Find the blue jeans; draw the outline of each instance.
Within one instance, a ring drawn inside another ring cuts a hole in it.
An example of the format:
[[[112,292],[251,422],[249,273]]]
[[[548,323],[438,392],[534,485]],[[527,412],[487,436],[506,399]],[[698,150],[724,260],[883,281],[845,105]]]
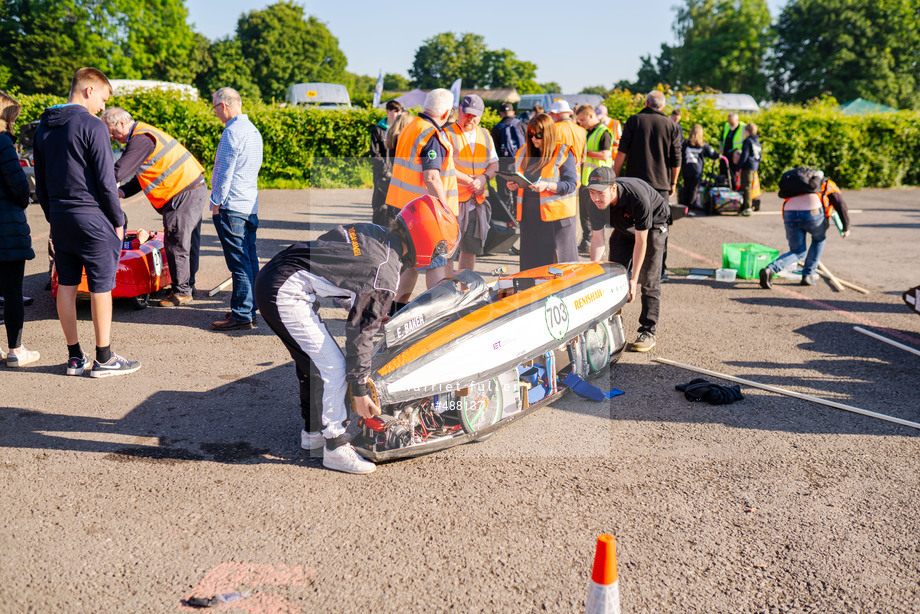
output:
[[[783,216],[787,239],[791,251],[780,256],[768,266],[775,274],[792,267],[804,257],[805,261],[802,271],[803,276],[814,274],[825,245],[828,221],[821,210],[817,212],[809,211],[784,211]],[[807,237],[810,233],[812,237],[811,246],[806,245]]]
[[[259,269],[258,257],[256,249],[256,233],[259,221],[256,214],[247,215],[222,209],[212,217],[217,234],[222,246],[226,264],[231,273],[232,279],[231,316],[235,321],[251,322],[257,314],[253,291],[255,278]]]

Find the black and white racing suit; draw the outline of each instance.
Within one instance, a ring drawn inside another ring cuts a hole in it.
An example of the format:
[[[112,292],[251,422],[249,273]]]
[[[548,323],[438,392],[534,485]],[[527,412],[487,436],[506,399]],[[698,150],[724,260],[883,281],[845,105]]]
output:
[[[402,243],[397,235],[380,226],[361,223],[335,227],[313,241],[294,244],[278,254],[260,270],[255,283],[255,298],[264,320],[281,339],[294,359],[300,384],[301,409],[308,432],[321,431],[332,447],[344,442],[345,398],[348,385],[355,396],[367,395],[366,381],[370,370],[373,339],[395,298],[401,267]],[[318,314],[316,302],[319,297],[333,298],[349,310],[346,321],[346,343],[344,355]]]

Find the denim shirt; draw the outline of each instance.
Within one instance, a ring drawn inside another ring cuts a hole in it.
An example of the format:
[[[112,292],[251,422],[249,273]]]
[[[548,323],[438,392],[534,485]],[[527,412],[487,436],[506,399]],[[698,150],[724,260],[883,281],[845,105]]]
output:
[[[224,210],[250,215],[258,213],[258,194],[257,179],[262,164],[263,146],[261,135],[245,113],[228,120],[226,124],[217,148],[212,175],[212,189],[210,201]]]

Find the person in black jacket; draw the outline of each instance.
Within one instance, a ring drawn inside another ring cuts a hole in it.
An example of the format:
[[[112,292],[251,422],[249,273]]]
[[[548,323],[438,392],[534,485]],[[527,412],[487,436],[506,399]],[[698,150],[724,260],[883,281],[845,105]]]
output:
[[[703,129],[700,124],[695,124],[692,128],[688,139],[683,142],[682,149],[682,165],[681,174],[683,183],[679,204],[700,208],[699,188],[701,183],[705,158],[709,158],[714,160],[719,158],[719,152],[704,142]]]
[[[36,194],[49,223],[55,250],[55,266],[58,276],[57,311],[68,348],[67,375],[82,375],[89,367],[89,357],[81,348],[78,335],[76,303],[77,289],[85,268],[96,336],[96,352],[90,376],[96,378],[132,373],[140,368],[140,362],[127,360],[111,351],[112,292],[114,288],[124,233],[125,216],[120,204],[114,172],[114,163],[108,130],[98,117],[112,93],[112,88],[106,76],[98,69],[88,67],[77,70],[74,75],[67,104],[50,107],[42,114],[34,139]]]
[[[386,138],[387,132],[397,117],[403,110],[402,104],[394,100],[390,100],[385,105],[386,117],[377,122],[370,130],[370,146],[369,155],[372,161],[373,180],[372,207],[372,222],[376,224],[386,224],[387,211],[385,201],[390,179],[392,174],[392,169],[387,156]]]
[[[0,90],[0,293],[4,300],[4,317],[9,351],[5,358],[7,367],[20,367],[37,361],[40,357],[39,352],[27,349],[21,343],[24,320],[23,285],[25,262],[35,257],[31,244],[30,232],[25,211],[29,202],[29,186],[27,178],[19,162],[13,141],[12,130],[21,110],[19,103],[4,92]]]
[[[666,203],[675,192],[681,165],[681,132],[679,126],[662,112],[667,102],[662,92],[654,90],[647,94],[645,106],[640,112],[628,118],[624,128],[613,167],[616,176],[641,178],[663,197]],[[662,280],[666,279],[667,239],[666,235],[661,267]],[[620,175],[625,161],[626,166],[625,171]]]
[[[740,152],[735,152],[735,165],[740,171],[740,189],[743,199],[742,206],[738,214],[744,216],[752,216],[752,189],[755,177],[758,171],[760,162],[762,158],[762,148],[759,141],[757,124],[749,123],[745,125],[743,133],[745,137]]]
[[[525,134],[526,128],[522,121],[515,117],[515,111],[512,103],[504,102],[499,109],[499,113],[502,118],[491,130],[492,139],[499,156],[499,172],[514,172],[514,165],[516,153],[526,142]],[[502,206],[498,208],[493,208],[493,220],[504,222],[513,222],[512,208],[514,201],[514,196],[503,181],[496,180],[496,195]]]
[[[294,244],[278,254],[260,270],[255,283],[256,302],[267,324],[279,336],[294,360],[300,385],[301,412],[305,425],[301,433],[301,447],[305,449],[323,448],[323,465],[330,469],[361,474],[374,471],[376,465],[361,458],[350,444],[346,432],[346,390],[350,388],[356,413],[366,419],[382,412],[369,395],[367,378],[370,371],[373,337],[384,321],[396,296],[401,271],[416,266],[427,266],[435,255],[451,253],[459,240],[459,225],[451,210],[432,196],[423,196],[407,203],[389,228],[363,223],[337,226],[313,241]],[[331,298],[348,310],[344,356],[318,314],[317,298]]]

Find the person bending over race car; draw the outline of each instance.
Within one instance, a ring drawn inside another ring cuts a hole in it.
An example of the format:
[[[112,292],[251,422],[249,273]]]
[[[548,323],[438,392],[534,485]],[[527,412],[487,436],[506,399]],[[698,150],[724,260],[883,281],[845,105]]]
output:
[[[600,228],[606,220],[614,227],[609,242],[609,256],[611,261],[621,264],[629,270],[629,303],[636,298],[637,286],[641,285],[641,307],[637,340],[627,348],[635,352],[647,352],[656,346],[655,336],[660,310],[662,257],[665,250],[669,215],[667,200],[646,181],[634,177],[617,178],[612,168],[600,167],[594,169],[588,178],[587,185],[591,199],[597,208],[591,211],[593,227]]]
[[[367,378],[370,371],[373,337],[384,321],[395,298],[401,271],[417,266],[427,266],[436,255],[451,256],[459,240],[459,228],[455,214],[437,199],[427,195],[408,202],[388,228],[365,223],[337,226],[313,241],[294,244],[278,254],[259,271],[255,284],[255,296],[258,307],[269,327],[279,336],[294,360],[300,385],[301,412],[306,425],[301,435],[301,447],[310,450],[324,446],[323,466],[348,473],[362,474],[374,471],[375,465],[359,456],[349,442],[346,433],[346,389],[350,388],[357,414],[366,419],[382,412],[368,394]],[[346,343],[344,355],[319,316],[317,301],[321,296],[334,299],[349,310],[346,320]]]

